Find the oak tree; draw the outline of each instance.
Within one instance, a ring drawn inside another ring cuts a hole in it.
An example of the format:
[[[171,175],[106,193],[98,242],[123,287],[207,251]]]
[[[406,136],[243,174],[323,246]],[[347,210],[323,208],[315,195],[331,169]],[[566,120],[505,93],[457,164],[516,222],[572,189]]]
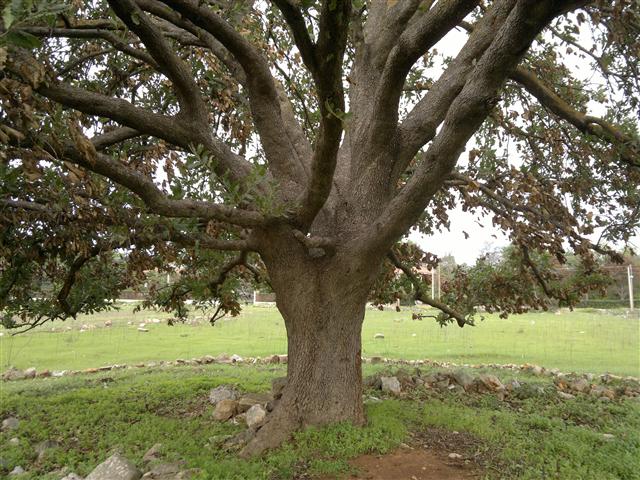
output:
[[[213,308],[212,321],[240,309],[236,293],[245,282],[268,284],[275,293],[288,336],[288,381],[279,405],[243,452],[249,456],[281,443],[298,427],[339,421],[364,422],[361,374],[361,329],[367,301],[388,302],[399,271],[412,283],[414,296],[438,310],[437,321],[471,325],[480,307],[505,314],[546,307],[549,298],[573,306],[581,293],[604,284],[594,254],[620,259],[611,246],[631,239],[640,222],[640,154],[638,131],[640,88],[640,6],[636,0],[99,0],[88,2],[15,0],[4,7],[0,46],[0,266],[0,305],[5,326],[24,329],[112,306],[120,291],[150,281],[149,272],[179,272],[172,284],[150,283],[147,302],[185,317],[189,301]],[[433,300],[416,265],[437,263],[434,257],[401,240],[414,227],[427,234],[449,228],[451,211],[459,205],[507,232],[513,245],[507,271],[485,262],[472,271],[462,269],[444,286],[441,301]],[[553,264],[565,262],[568,252],[580,259],[581,276],[569,284],[554,275]]]

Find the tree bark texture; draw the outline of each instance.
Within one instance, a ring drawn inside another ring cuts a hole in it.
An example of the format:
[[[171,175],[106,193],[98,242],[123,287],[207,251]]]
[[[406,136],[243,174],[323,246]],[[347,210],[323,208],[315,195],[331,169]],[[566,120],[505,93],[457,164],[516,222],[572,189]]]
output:
[[[258,454],[287,440],[295,430],[309,426],[317,426],[346,421],[361,426],[365,421],[362,399],[361,332],[368,293],[380,263],[375,261],[367,265],[354,263],[353,258],[338,254],[330,258],[314,258],[296,246],[292,249],[282,248],[264,255],[268,267],[272,261],[270,274],[278,308],[284,319],[288,343],[287,383],[282,396],[267,422],[242,453],[247,456]]]

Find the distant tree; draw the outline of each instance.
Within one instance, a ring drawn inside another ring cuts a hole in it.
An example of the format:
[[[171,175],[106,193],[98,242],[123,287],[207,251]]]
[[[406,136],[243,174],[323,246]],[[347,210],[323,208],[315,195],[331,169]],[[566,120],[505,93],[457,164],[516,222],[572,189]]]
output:
[[[637,229],[640,216],[640,160],[637,126],[640,91],[640,4],[635,0],[118,0],[83,2],[12,0],[3,10],[0,91],[0,179],[0,302],[6,326],[26,328],[111,306],[120,290],[145,281],[145,272],[181,268],[180,281],[150,290],[150,303],[186,316],[186,299],[215,306],[214,322],[221,314],[239,312],[238,285],[243,279],[271,284],[286,325],[289,352],[288,381],[281,401],[243,453],[254,454],[281,443],[298,427],[339,421],[364,422],[361,377],[361,328],[367,300],[382,271],[401,269],[420,293],[426,286],[413,267],[435,259],[400,241],[413,226],[427,234],[449,227],[449,211],[458,204],[477,214],[488,213],[511,238],[518,267],[504,273],[481,269],[453,278],[441,300],[423,299],[441,311],[439,322],[472,323],[478,305],[508,314],[532,303],[511,286],[536,281],[551,298],[566,293],[551,286],[540,260],[554,258],[561,264],[572,250],[590,270],[594,251],[619,259],[606,242],[628,240]],[[450,55],[435,45],[460,37],[462,49]],[[603,242],[595,244],[586,238],[597,228],[606,228]],[[47,278],[52,291],[39,290]],[[473,149],[462,155],[473,136]],[[127,261],[113,262],[114,252]]]

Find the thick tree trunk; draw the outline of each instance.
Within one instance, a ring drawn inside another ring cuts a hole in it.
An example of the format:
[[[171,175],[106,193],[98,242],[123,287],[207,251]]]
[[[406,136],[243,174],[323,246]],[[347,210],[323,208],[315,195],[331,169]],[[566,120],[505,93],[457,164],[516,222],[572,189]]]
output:
[[[345,421],[360,425],[365,421],[362,398],[361,345],[361,330],[364,317],[369,281],[360,275],[357,282],[351,274],[353,270],[335,261],[328,267],[310,269],[286,288],[277,288],[278,282],[274,282],[278,307],[284,318],[287,331],[288,345],[288,362],[287,383],[281,399],[268,418],[268,422],[241,453],[245,456],[257,455],[286,441],[294,431],[307,426],[316,426]]]

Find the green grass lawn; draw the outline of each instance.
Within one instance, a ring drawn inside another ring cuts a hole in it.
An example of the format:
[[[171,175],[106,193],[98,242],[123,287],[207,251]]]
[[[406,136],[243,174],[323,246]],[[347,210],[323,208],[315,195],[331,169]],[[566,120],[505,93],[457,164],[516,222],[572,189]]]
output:
[[[585,396],[568,401],[559,400],[547,377],[532,377],[520,372],[494,371],[503,380],[515,376],[532,386],[527,395],[500,402],[494,396],[418,389],[404,400],[384,398],[382,402],[367,404],[368,424],[361,429],[342,424],[318,430],[310,429],[297,434],[294,441],[260,459],[244,462],[232,453],[226,453],[215,444],[218,437],[240,431],[243,426],[217,422],[212,419],[213,408],[206,400],[209,389],[220,384],[234,384],[243,391],[268,391],[271,378],[285,374],[284,366],[215,365],[116,371],[90,375],[12,382],[2,385],[0,419],[12,414],[22,420],[17,430],[0,434],[0,456],[9,470],[19,464],[29,472],[23,480],[57,480],[61,477],[50,473],[65,466],[84,476],[116,449],[140,466],[143,453],[157,442],[161,443],[164,461],[184,461],[186,466],[204,470],[199,480],[281,480],[349,472],[348,459],[363,453],[384,453],[398,448],[403,441],[416,446],[416,439],[429,438],[431,429],[438,428],[473,439],[473,446],[456,445],[449,447],[469,457],[479,456],[486,479],[640,480],[640,403],[627,400],[604,402]],[[34,445],[45,440],[53,440],[59,444],[40,459],[35,458]],[[387,367],[366,365],[365,375]],[[17,445],[7,442],[12,437],[20,439]],[[368,394],[382,395],[377,391]]]
[[[363,355],[395,358],[444,360],[459,363],[534,363],[564,371],[603,372],[640,376],[640,315],[626,316],[621,311],[608,313],[585,309],[558,315],[551,313],[534,313],[501,319],[491,314],[476,326],[461,329],[456,326],[441,328],[432,320],[413,321],[409,309],[400,312],[368,310],[363,329]],[[19,368],[35,367],[39,369],[79,369],[104,365],[190,358],[207,354],[234,353],[244,356],[263,356],[275,353],[286,353],[286,337],[282,318],[275,308],[248,306],[238,318],[220,320],[213,328],[205,320],[198,326],[183,324],[171,327],[164,324],[149,324],[147,333],[137,331],[138,324],[146,318],[168,318],[164,314],[146,311],[133,314],[131,304],[125,304],[119,310],[48,325],[23,335],[13,336],[6,330],[0,340],[0,369],[4,371],[10,364]],[[103,325],[106,320],[112,321],[113,326],[80,332],[81,324]],[[385,339],[374,339],[375,333],[384,333]]]

